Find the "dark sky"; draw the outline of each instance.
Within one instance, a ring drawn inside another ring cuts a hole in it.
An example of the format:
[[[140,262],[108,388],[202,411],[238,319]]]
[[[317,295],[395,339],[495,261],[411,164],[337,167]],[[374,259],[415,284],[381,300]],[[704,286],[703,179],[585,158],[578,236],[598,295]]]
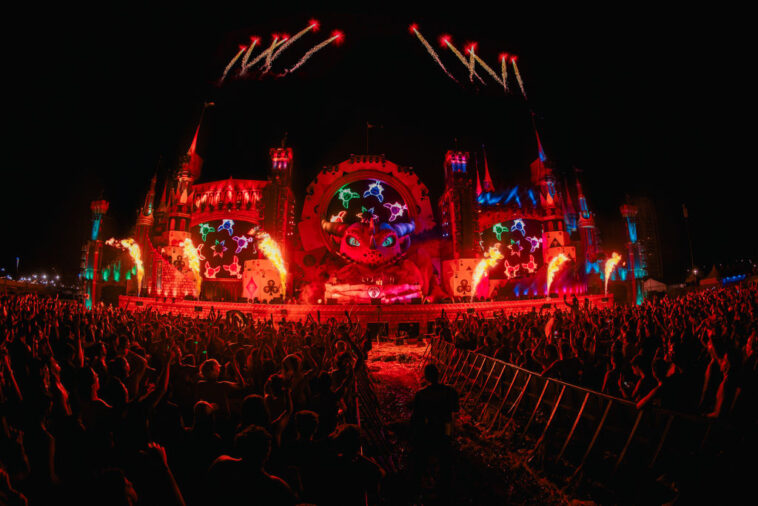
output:
[[[268,148],[277,144],[286,131],[295,153],[297,195],[321,167],[365,151],[365,122],[384,126],[372,131],[371,149],[402,165],[412,165],[436,197],[441,189],[443,152],[456,146],[473,152],[485,144],[495,183],[504,185],[528,179],[528,164],[537,154],[527,106],[518,93],[507,95],[491,79],[484,88],[471,85],[461,64],[437,43],[438,36],[448,32],[457,46],[476,40],[479,54],[498,70],[497,55],[503,51],[516,54],[547,152],[562,168],[581,167],[588,201],[597,214],[603,240],[612,247],[624,239],[618,208],[626,194],[650,196],[657,205],[667,279],[681,279],[689,257],[680,204],[688,204],[697,264],[702,265],[756,255],[756,242],[748,229],[755,214],[748,177],[747,140],[735,113],[748,104],[738,97],[739,83],[746,75],[734,49],[746,43],[747,31],[731,22],[743,17],[738,13],[663,10],[634,4],[599,10],[512,9],[505,13],[463,4],[454,10],[410,10],[385,4],[372,10],[289,9],[287,13],[263,12],[256,2],[247,8],[131,7],[118,11],[33,7],[6,18],[6,78],[15,90],[5,95],[6,124],[10,126],[2,204],[6,229],[0,241],[0,265],[11,269],[19,255],[23,273],[55,267],[66,276],[76,274],[81,245],[89,231],[89,202],[102,195],[111,202],[107,225],[113,234],[127,235],[154,170],[165,174],[188,147],[204,101],[217,103],[204,126],[200,149],[206,160],[201,181],[230,177],[265,178]],[[294,74],[283,79],[230,81],[220,88],[214,84],[240,44],[257,34],[268,42],[272,32],[296,33],[313,17],[321,21],[321,30],[293,45],[278,67],[288,66],[336,28],[345,32],[345,44],[325,49]],[[456,85],[442,73],[407,27],[414,21],[463,85]]]

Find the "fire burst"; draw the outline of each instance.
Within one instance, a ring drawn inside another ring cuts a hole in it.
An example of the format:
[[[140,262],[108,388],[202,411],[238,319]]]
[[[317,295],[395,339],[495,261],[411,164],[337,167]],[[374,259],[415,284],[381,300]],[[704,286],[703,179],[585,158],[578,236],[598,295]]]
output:
[[[120,249],[128,251],[131,258],[132,258],[133,262],[137,269],[138,295],[141,291],[141,287],[144,274],[144,268],[141,256],[140,246],[131,238],[120,240],[116,240],[114,237],[105,242],[108,245],[116,247]]]
[[[504,258],[503,254],[500,252],[499,248],[500,244],[498,243],[489,248],[488,252],[485,253],[485,258],[480,261],[477,265],[472,276],[472,283],[473,285],[472,294],[476,294],[478,286],[481,280],[488,270],[494,267],[498,261]]]
[[[555,276],[560,269],[569,259],[565,254],[561,253],[550,260],[547,269],[547,283],[546,296],[549,295],[551,286]]]
[[[336,31],[332,33],[332,36],[321,43],[315,46],[305,53],[301,59],[291,68],[286,73],[292,73],[300,67],[309,59],[316,53],[333,42],[341,40],[343,36],[342,32]]]
[[[611,275],[614,269],[621,260],[623,258],[617,253],[613,251],[611,258],[607,259],[605,263],[604,270],[605,277],[604,284],[604,292],[606,296],[608,293],[608,284]]]
[[[439,56],[426,39],[422,36],[418,30],[417,25],[413,24],[410,28],[411,32],[415,34],[419,40],[424,46],[428,52],[439,66],[440,66],[444,73],[454,81],[458,82],[446,68],[440,59]]]
[[[191,239],[187,238],[182,243],[184,257],[187,261],[190,269],[193,273],[195,277],[196,287],[196,294],[199,298],[201,288],[202,278],[200,271],[201,267],[200,260],[200,255],[197,248],[193,244]]]
[[[278,244],[271,238],[269,234],[263,231],[258,231],[256,235],[256,239],[258,242],[258,247],[265,257],[271,261],[279,272],[282,290],[282,296],[284,296],[286,292],[286,279],[287,273],[283,256]]]

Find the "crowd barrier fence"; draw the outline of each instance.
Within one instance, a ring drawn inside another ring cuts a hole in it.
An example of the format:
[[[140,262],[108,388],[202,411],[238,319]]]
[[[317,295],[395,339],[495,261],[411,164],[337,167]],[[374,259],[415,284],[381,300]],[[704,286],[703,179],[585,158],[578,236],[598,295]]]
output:
[[[614,476],[621,470],[631,468],[663,471],[696,454],[718,450],[722,444],[719,438],[728,436],[729,428],[717,420],[653,407],[638,409],[635,403],[543,376],[495,358],[455,347],[452,343],[433,337],[425,351],[422,365],[431,362],[438,366],[441,381],[454,387],[459,393],[461,407],[486,437],[498,438],[507,437],[516,448],[527,452],[529,465],[560,472],[573,480],[582,476],[582,471],[591,466],[594,474]]]

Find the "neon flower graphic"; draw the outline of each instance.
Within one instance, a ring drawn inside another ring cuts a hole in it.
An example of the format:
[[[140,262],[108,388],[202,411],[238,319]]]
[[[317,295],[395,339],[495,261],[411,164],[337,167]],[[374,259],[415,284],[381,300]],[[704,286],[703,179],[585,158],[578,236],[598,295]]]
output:
[[[356,198],[360,198],[360,194],[351,190],[346,186],[344,186],[337,191],[337,198],[341,200],[344,208],[348,209],[350,200]]]
[[[379,180],[375,180],[374,183],[370,183],[367,190],[363,194],[363,198],[367,198],[373,196],[377,198],[381,204],[384,198],[383,194],[384,188]]]

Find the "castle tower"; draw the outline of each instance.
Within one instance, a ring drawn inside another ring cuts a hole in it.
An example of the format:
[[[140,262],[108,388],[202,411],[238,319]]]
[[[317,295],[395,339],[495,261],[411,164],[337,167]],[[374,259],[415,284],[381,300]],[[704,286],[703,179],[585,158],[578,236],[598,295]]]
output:
[[[269,173],[268,183],[264,190],[264,221],[263,228],[280,246],[286,259],[288,259],[288,253],[291,249],[295,228],[295,200],[291,187],[293,154],[291,148],[285,147],[283,142],[281,147],[270,149],[271,166]]]
[[[450,237],[452,245],[452,259],[473,258],[478,248],[478,234],[474,203],[475,195],[475,188],[467,170],[469,156],[468,152],[452,151],[446,153],[444,168],[445,188],[439,202],[443,237]]]
[[[587,264],[595,262],[600,252],[599,236],[594,219],[594,214],[589,210],[585,195],[584,196],[577,170],[576,188],[577,186],[577,195],[579,206],[579,212],[578,225],[580,232],[581,242],[584,255],[584,260]]]
[[[637,220],[638,210],[636,206],[629,204],[625,204],[620,207],[620,211],[626,222],[627,237],[628,263],[629,278],[631,279],[632,291],[634,304],[640,305],[643,300],[642,280],[647,274],[644,257],[644,253],[638,240],[637,231]]]
[[[563,211],[566,229],[569,234],[572,234],[577,231],[578,227],[577,223],[578,217],[568,185],[568,181],[564,179]]]
[[[101,275],[102,252],[103,242],[100,238],[102,220],[109,207],[109,203],[105,200],[98,200],[91,203],[92,220],[93,224],[91,232],[90,239],[83,249],[84,256],[83,261],[83,271],[81,275],[83,282],[83,288],[85,301],[85,306],[89,309],[100,300],[100,288],[98,283]]]
[[[155,220],[154,215],[155,188],[157,180],[157,174],[155,174],[151,180],[150,186],[145,198],[143,205],[139,213],[136,224],[136,240],[142,251],[145,251],[145,247],[151,230]]]
[[[552,162],[545,157],[538,136],[539,156],[530,166],[532,183],[538,187],[541,208],[543,212],[543,232],[542,237],[543,243],[543,254],[545,263],[549,263],[554,257],[562,253],[576,262],[576,249],[571,244],[570,236],[566,228],[561,197],[558,192]]]

